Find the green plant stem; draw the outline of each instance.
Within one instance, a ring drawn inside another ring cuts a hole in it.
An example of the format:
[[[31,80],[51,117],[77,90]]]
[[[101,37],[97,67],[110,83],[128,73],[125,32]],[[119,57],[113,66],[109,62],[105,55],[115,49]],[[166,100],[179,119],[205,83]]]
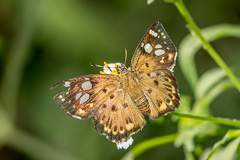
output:
[[[155,147],[170,143],[172,143],[175,139],[177,135],[176,133],[174,134],[170,134],[168,135],[155,138],[154,138],[144,141],[141,143],[137,145],[132,149],[132,153],[134,157],[135,158],[142,154],[148,150],[149,150]]]
[[[73,154],[66,151],[61,150],[56,148],[55,146],[51,146],[51,145],[32,135],[16,127],[15,129],[9,137],[7,141],[7,145],[17,150],[22,152],[31,157],[31,159],[49,159],[68,160],[79,160],[82,159],[77,156],[74,156]]]
[[[238,79],[237,78],[226,64],[217,53],[214,48],[210,45],[202,35],[196,24],[192,18],[189,12],[184,4],[181,0],[175,0],[174,3],[175,5],[186,21],[188,23],[191,30],[189,31],[191,32],[199,38],[203,45],[203,47],[210,55],[219,66],[220,67],[225,71],[229,78],[236,87],[240,93],[240,83]]]
[[[183,118],[189,118],[197,120],[207,121],[221,124],[237,127],[240,127],[240,121],[238,120],[233,119],[235,120],[233,120],[224,118],[208,117],[198,116],[189,114],[181,113],[173,112],[168,114],[171,115]]]

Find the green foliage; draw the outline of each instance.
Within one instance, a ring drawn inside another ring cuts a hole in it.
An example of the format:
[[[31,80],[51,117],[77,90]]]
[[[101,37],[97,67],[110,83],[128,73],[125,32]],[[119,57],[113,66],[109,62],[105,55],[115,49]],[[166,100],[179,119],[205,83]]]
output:
[[[222,160],[226,159],[226,156],[229,159],[234,159],[236,156],[235,152],[236,153],[238,148],[240,144],[240,130],[229,130],[221,140],[215,143],[213,147],[211,152],[209,153],[207,158],[205,157],[201,159],[205,159],[210,160],[208,159],[217,160]],[[227,141],[231,140],[234,139],[231,143],[230,143],[224,148],[220,150],[220,147],[226,143]]]

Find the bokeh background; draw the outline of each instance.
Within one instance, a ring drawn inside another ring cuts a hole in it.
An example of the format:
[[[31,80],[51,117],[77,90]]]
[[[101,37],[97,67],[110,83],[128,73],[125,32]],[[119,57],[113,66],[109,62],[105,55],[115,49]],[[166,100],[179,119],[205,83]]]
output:
[[[177,47],[189,32],[184,20],[174,5],[159,0],[148,6],[145,0],[123,0],[119,1],[109,0],[41,0],[36,1],[30,0],[0,0],[0,76],[1,80],[0,123],[0,147],[0,159],[7,160],[19,159],[23,160],[34,159],[36,154],[43,155],[52,159],[57,158],[59,154],[86,160],[101,159],[119,159],[126,154],[127,150],[117,150],[116,145],[108,141],[105,137],[98,134],[95,130],[90,120],[81,121],[68,116],[56,105],[52,99],[54,95],[66,88],[60,87],[51,91],[49,89],[52,84],[62,80],[88,74],[98,73],[100,69],[95,67],[90,67],[90,62],[101,64],[105,62],[124,62],[124,48],[128,49],[128,58],[127,63],[129,67],[132,54],[149,25],[156,21],[162,23]],[[186,5],[200,28],[225,23],[240,24],[240,0],[210,0],[184,0]],[[210,107],[215,116],[240,119],[240,96],[235,88],[220,95]],[[171,115],[154,121],[146,117],[148,123],[142,131],[133,136],[134,140],[133,145],[150,138],[172,133],[177,131],[177,125],[171,121]],[[225,38],[212,43],[226,63],[233,68],[236,75],[240,78],[240,40],[236,38]],[[182,148],[176,148],[172,143],[149,151],[142,155],[137,159],[184,159],[184,154]],[[217,66],[202,48],[196,56],[196,63],[200,74]],[[178,80],[181,95],[182,94],[192,95],[190,88],[178,64],[173,71]],[[12,121],[17,127],[16,131],[10,134]]]

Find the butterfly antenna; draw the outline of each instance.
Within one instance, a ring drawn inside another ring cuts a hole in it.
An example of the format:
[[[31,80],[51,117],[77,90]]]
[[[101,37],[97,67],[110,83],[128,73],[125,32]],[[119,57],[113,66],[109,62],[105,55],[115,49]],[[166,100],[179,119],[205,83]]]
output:
[[[126,65],[127,57],[127,48],[125,48],[125,56],[124,65]]]
[[[90,63],[90,66],[102,67],[100,68],[104,67],[104,66],[92,63]]]

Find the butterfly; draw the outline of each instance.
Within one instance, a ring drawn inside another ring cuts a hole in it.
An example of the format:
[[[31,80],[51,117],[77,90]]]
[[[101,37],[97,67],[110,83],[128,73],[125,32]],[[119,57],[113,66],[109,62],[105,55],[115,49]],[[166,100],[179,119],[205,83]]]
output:
[[[111,141],[117,144],[118,149],[126,149],[133,143],[132,135],[143,129],[143,128],[146,123],[144,116],[147,115],[154,119],[176,110],[180,103],[180,99],[177,82],[173,74],[173,69],[175,65],[177,54],[177,50],[164,28],[159,22],[154,22],[149,28],[138,45],[132,58],[130,67],[128,67],[122,63],[104,63],[103,70],[98,74],[92,74],[66,80],[54,84],[51,88],[52,89],[59,85],[68,86],[68,90],[60,93],[53,97],[57,105],[69,115],[78,119],[87,119],[91,118],[96,131]]]

